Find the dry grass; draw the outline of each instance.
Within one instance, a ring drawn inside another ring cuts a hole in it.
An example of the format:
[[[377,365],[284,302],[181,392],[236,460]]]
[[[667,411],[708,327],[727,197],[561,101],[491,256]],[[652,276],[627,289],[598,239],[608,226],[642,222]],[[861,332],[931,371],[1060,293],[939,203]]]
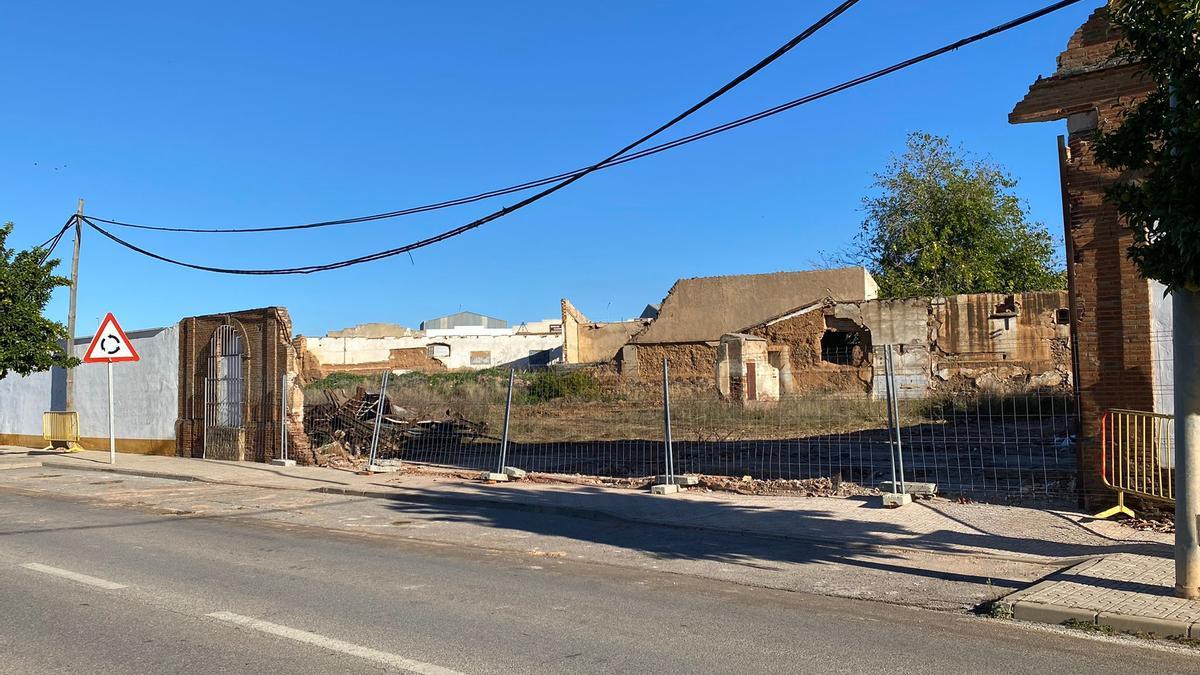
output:
[[[816,393],[787,397],[778,402],[743,405],[722,400],[710,387],[697,383],[672,384],[672,434],[676,440],[698,442],[735,442],[743,440],[781,440],[887,429],[887,403],[861,394]],[[662,391],[656,384],[600,380],[583,395],[542,400],[528,393],[537,376],[517,373],[509,437],[520,443],[540,443],[663,439]],[[388,390],[393,405],[404,409],[411,418],[437,418],[449,411],[486,424],[490,435],[502,429],[508,380],[508,372],[488,370],[427,375],[412,373],[394,377]],[[1069,403],[1062,395],[1030,395],[1002,397],[962,396],[900,401],[901,425],[942,424],[954,416],[1015,419],[1065,411]],[[333,389],[344,397],[353,394],[353,388]],[[320,391],[310,393],[310,397],[325,400]],[[370,392],[371,377],[364,386]]]

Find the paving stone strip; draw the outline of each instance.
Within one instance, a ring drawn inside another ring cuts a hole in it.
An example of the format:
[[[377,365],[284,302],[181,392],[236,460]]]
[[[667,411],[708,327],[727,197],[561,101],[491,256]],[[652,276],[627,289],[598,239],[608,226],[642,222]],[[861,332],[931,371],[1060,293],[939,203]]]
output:
[[[1173,596],[1174,562],[1171,558],[1122,553],[1095,558],[1054,574],[1039,583],[1005,597],[999,604],[1011,610],[1014,619],[1052,624],[1066,624],[1078,622],[1125,632],[1156,637],[1184,637],[1200,639],[1200,600],[1189,600]]]

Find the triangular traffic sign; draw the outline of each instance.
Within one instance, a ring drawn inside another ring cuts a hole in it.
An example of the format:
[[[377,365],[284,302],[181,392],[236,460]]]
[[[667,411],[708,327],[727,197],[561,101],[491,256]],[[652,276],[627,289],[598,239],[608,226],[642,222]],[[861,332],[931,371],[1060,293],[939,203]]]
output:
[[[102,321],[99,329],[93,338],[82,360],[86,363],[127,362],[140,360],[138,353],[119,325],[112,313],[108,312]]]

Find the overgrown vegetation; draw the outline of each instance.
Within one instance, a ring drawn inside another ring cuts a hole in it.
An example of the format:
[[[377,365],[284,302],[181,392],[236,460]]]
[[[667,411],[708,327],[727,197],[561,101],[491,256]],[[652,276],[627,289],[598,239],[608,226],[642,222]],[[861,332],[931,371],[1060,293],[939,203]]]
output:
[[[528,380],[524,393],[524,402],[534,404],[559,399],[565,399],[586,401],[598,399],[601,389],[598,381],[590,372],[583,370],[562,371],[551,369],[535,371]]]
[[[984,602],[974,608],[974,613],[978,615],[1000,620],[1013,620],[1013,614],[1012,604],[1001,599]],[[988,579],[989,589],[992,581]]]
[[[1144,277],[1162,282],[1171,290],[1182,289],[1200,293],[1200,182],[1200,56],[1200,0],[1121,0],[1111,3],[1111,18],[1127,41],[1117,56],[1137,61],[1157,87],[1140,105],[1126,109],[1119,127],[1099,134],[1096,145],[1097,158],[1105,165],[1123,171],[1130,179],[1110,187],[1107,197],[1114,204],[1132,234],[1133,243],[1127,253]]]
[[[853,245],[834,262],[866,266],[879,284],[880,297],[938,296],[985,292],[1011,293],[1065,288],[1065,272],[1060,270],[1053,238],[1043,224],[1029,221],[1024,202],[1015,194],[1016,180],[997,164],[970,155],[952,146],[947,138],[916,131],[908,136],[905,152],[892,161],[874,182],[878,193],[864,199],[865,219]]]
[[[1067,628],[1089,632],[1099,633],[1107,635],[1113,635],[1117,632],[1112,626],[1103,624],[1097,624],[1092,621],[1087,621],[1076,619],[1069,619],[1061,624]]]
[[[364,386],[369,379],[367,376],[345,372],[336,372],[328,375],[323,378],[308,385],[307,388],[313,390],[342,390],[340,389],[352,390],[359,386]]]
[[[423,373],[414,371],[401,374],[395,377],[392,381],[398,386],[427,386],[435,389],[450,390],[467,385],[492,385],[498,382],[507,383],[508,371],[496,368],[490,368],[481,370],[460,370]]]
[[[633,382],[588,370],[545,370],[517,373],[513,395],[512,438],[528,443],[631,440],[661,440],[663,433],[662,391],[658,382]],[[786,396],[781,401],[762,405],[745,405],[721,399],[709,383],[672,382],[672,418],[674,438],[682,442],[715,443],[796,439],[859,433],[884,436],[888,418],[886,401],[859,394],[840,392],[817,392]],[[507,370],[495,370],[400,374],[392,377],[388,392],[392,404],[418,418],[440,418],[450,411],[494,430],[502,428],[508,380]],[[936,427],[970,421],[1020,425],[1047,415],[1060,418],[1073,404],[1068,394],[1004,394],[964,393],[900,401],[901,424],[906,427],[927,427],[930,435]],[[348,397],[358,385],[370,392],[378,390],[378,375],[340,375],[328,377],[311,387],[336,389]],[[324,396],[312,396],[309,403],[324,403]]]

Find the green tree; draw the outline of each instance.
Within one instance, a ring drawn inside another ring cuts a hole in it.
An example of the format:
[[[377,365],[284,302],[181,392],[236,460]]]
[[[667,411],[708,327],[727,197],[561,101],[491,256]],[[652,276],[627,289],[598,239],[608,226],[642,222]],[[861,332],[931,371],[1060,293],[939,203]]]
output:
[[[64,347],[67,334],[65,326],[44,317],[43,312],[55,288],[70,285],[70,280],[52,274],[58,260],[44,260],[47,251],[37,247],[22,251],[15,251],[5,245],[14,224],[8,221],[0,231],[0,379],[12,371],[22,375],[48,370],[53,366],[74,366],[78,360],[69,357]]]
[[[982,292],[1015,292],[1065,288],[1065,273],[1057,269],[1054,240],[1042,224],[1030,222],[1020,199],[1013,192],[1017,182],[1000,167],[987,161],[973,158],[952,146],[947,138],[916,131],[908,136],[905,152],[892,160],[873,185],[878,192],[864,199],[865,217],[861,231],[839,262],[863,265],[870,270],[879,285],[881,297],[936,296]]]
[[[1126,43],[1119,51],[1117,57],[1138,62],[1157,87],[1141,104],[1126,108],[1119,126],[1097,136],[1096,157],[1105,165],[1125,172],[1129,179],[1112,186],[1107,195],[1131,231],[1134,241],[1128,253],[1144,277],[1158,280],[1169,288],[1200,292],[1200,35],[1200,0],[1123,0],[1111,4],[1111,21],[1122,30]]]

